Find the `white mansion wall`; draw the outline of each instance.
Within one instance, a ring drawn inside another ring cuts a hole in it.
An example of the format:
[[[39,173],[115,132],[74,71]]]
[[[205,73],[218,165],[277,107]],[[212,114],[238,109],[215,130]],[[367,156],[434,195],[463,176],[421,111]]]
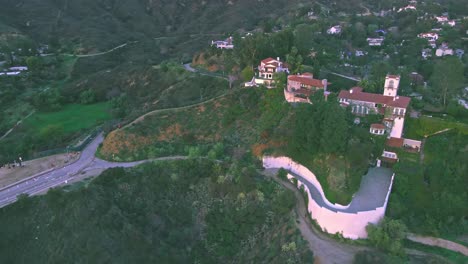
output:
[[[404,123],[404,118],[402,117],[398,117],[394,119],[394,123],[392,128],[391,130],[390,137],[399,138],[401,138],[403,133]]]
[[[308,196],[308,210],[311,215],[312,219],[316,220],[323,231],[331,234],[340,233],[346,238],[355,239],[367,237],[366,226],[370,223],[378,223],[384,216],[391,188],[391,183],[387,193],[384,205],[373,210],[365,211],[354,213],[343,212],[349,205],[345,206],[337,204],[333,204],[328,201],[325,196],[322,188],[316,177],[311,171],[287,157],[269,157],[265,156],[263,159],[263,165],[266,169],[271,168],[283,168],[302,177],[314,186],[318,190],[324,201],[327,205],[336,210],[331,210],[320,205],[312,198],[311,193],[306,184],[305,184],[298,179],[298,187],[303,186]],[[292,174],[288,174],[289,179],[295,178]]]

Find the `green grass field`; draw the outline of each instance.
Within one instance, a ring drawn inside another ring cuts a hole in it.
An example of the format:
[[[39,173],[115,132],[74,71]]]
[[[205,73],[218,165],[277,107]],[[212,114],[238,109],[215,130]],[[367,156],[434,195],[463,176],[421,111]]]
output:
[[[424,136],[433,134],[433,133],[449,128],[456,128],[460,130],[464,134],[468,134],[468,125],[464,123],[450,121],[435,117],[428,117],[424,116],[417,119],[411,118],[407,118],[405,121],[405,134],[404,134],[406,138],[418,139],[422,139]]]
[[[100,103],[91,105],[82,105],[76,104],[66,105],[61,111],[48,113],[36,113],[24,122],[28,128],[40,131],[48,126],[53,125],[63,127],[64,133],[70,133],[93,127],[102,122],[111,118],[111,114],[109,112],[109,102]]]

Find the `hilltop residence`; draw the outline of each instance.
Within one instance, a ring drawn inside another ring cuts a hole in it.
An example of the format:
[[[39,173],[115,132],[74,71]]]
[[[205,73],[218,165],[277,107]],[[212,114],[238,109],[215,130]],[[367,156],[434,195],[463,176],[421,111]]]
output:
[[[232,36],[224,40],[212,41],[211,45],[214,46],[216,46],[216,48],[223,49],[234,49],[233,40]]]
[[[286,101],[292,103],[299,102],[306,103],[310,103],[309,96],[320,90],[325,92],[328,84],[326,79],[322,80],[316,79],[313,78],[313,74],[309,73],[305,73],[303,74],[292,75],[288,76],[287,86],[284,92],[285,97]]]
[[[250,82],[245,83],[245,87],[250,87],[255,86],[264,85],[268,88],[273,88],[275,74],[283,72],[289,74],[288,65],[280,60],[279,56],[277,59],[269,58],[262,60],[258,68],[258,73],[253,78]]]
[[[342,106],[351,106],[351,112],[357,115],[380,114],[384,116],[383,124],[386,126],[386,130],[390,133],[390,137],[401,138],[403,132],[404,118],[411,99],[407,97],[397,95],[400,80],[400,76],[394,75],[387,75],[385,81],[384,92],[382,95],[363,92],[362,87],[354,87],[348,91],[342,90],[339,94],[338,98]]]

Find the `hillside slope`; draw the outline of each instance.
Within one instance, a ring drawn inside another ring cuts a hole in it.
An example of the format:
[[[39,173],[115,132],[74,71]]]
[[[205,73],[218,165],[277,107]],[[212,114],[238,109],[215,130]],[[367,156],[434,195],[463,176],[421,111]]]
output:
[[[288,10],[296,8],[299,1],[277,0],[256,1],[244,0],[231,1],[221,0],[212,1],[194,0],[177,0],[173,1],[161,0],[131,0],[127,1],[115,0],[88,0],[72,1],[38,0],[25,1],[5,0],[0,11],[0,22],[26,35],[31,36],[36,42],[56,44],[60,43],[75,48],[81,48],[87,50],[108,48],[130,40],[167,36],[216,33],[223,33],[241,29],[251,30],[260,20],[267,18],[273,18],[287,14]]]

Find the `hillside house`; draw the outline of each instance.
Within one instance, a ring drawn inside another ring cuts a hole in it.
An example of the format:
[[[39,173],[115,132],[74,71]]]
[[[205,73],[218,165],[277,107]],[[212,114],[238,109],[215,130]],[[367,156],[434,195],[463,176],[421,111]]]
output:
[[[376,135],[384,135],[386,130],[386,126],[382,124],[372,124],[370,127],[370,133]]]
[[[426,58],[432,57],[432,50],[430,49],[423,49],[421,53],[423,58],[424,59],[428,59]]]
[[[216,48],[223,49],[234,49],[233,40],[232,36],[224,40],[212,41],[211,45],[214,46],[216,46]]]
[[[325,92],[328,84],[326,79],[322,80],[316,79],[313,78],[313,74],[309,73],[303,73],[305,74],[292,75],[288,76],[287,86],[284,92],[285,97],[286,101],[292,103],[297,102],[310,103],[309,96],[320,90]]]
[[[450,19],[446,16],[437,16],[434,18],[438,21],[437,22],[443,25],[448,25],[452,27],[454,27],[456,25],[456,21],[454,20],[448,20]]]
[[[274,83],[274,77],[276,73],[286,72],[285,73],[289,74],[288,65],[280,60],[279,56],[277,59],[269,58],[262,60],[258,68],[258,72],[251,81],[246,83],[245,86],[248,87],[256,86],[260,85],[264,85],[268,88],[272,88]]]
[[[448,43],[444,43],[436,50],[435,55],[438,57],[446,56],[450,55],[454,55],[454,53],[453,49],[449,48],[447,44]]]
[[[413,5],[407,5],[407,6],[399,8],[397,12],[399,13],[403,11],[412,11],[416,10],[416,7]]]
[[[381,46],[383,44],[384,38],[380,37],[382,38],[367,38],[368,45],[371,46]]]
[[[423,38],[429,40],[438,40],[439,36],[438,33],[433,32],[430,32],[426,33],[422,33],[418,34],[418,38]]]
[[[382,95],[363,92],[362,87],[354,87],[348,91],[344,90],[341,91],[338,96],[340,104],[345,107],[350,106],[352,113],[358,115],[379,114],[383,115],[384,117],[383,123],[390,133],[390,137],[401,138],[404,124],[404,118],[411,99],[407,97],[397,95],[400,80],[400,76],[394,75],[387,75],[385,81],[384,92]]]
[[[368,53],[367,52],[360,50],[356,50],[355,52],[355,56],[358,57],[364,56]]]
[[[340,25],[336,25],[332,27],[327,30],[327,34],[335,35],[336,34],[340,34],[342,31],[342,27]]]

